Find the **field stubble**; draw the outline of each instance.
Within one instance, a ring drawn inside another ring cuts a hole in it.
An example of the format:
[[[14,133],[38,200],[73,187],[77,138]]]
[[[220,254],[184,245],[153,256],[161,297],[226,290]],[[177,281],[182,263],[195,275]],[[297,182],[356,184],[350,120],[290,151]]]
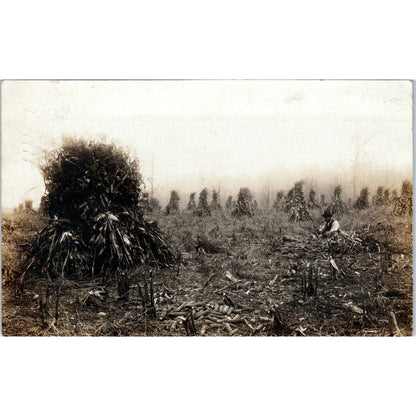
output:
[[[154,270],[152,277],[148,267],[139,265],[124,277],[129,287],[128,296],[120,297],[116,285],[122,280],[119,275],[106,285],[98,278],[94,280],[65,280],[57,292],[56,284],[43,277],[27,276],[23,287],[17,283],[24,269],[22,263],[27,245],[41,225],[41,221],[35,213],[15,214],[2,223],[2,311],[4,335],[120,336],[129,335],[165,336],[198,335],[222,336],[285,335],[313,336],[346,335],[374,336],[379,335],[412,335],[412,239],[411,218],[401,218],[379,208],[372,208],[362,212],[353,211],[340,219],[341,227],[352,237],[341,246],[314,235],[321,222],[320,210],[312,210],[312,221],[290,224],[285,213],[264,212],[249,218],[235,218],[224,212],[218,212],[210,217],[200,218],[185,212],[167,216],[155,215],[160,227],[178,253],[178,266],[171,270]],[[360,244],[355,245],[356,238],[360,238]]]

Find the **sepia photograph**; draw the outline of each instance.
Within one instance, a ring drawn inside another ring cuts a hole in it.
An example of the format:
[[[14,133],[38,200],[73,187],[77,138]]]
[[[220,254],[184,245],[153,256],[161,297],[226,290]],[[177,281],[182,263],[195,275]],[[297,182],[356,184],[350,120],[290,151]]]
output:
[[[406,80],[75,80],[11,81],[1,82],[1,220],[2,332],[3,336],[178,337],[405,337],[413,334],[413,252],[412,231],[413,209],[413,83]]]

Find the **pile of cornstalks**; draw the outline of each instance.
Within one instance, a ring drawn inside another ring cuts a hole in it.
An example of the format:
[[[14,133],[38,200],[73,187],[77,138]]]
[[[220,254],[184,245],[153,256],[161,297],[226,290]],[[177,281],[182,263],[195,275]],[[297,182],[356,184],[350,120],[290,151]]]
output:
[[[289,191],[286,200],[286,210],[289,214],[289,221],[291,222],[310,221],[311,219],[304,196],[303,189],[303,183],[304,182],[300,181],[295,183],[294,187]]]
[[[171,193],[169,202],[165,209],[166,216],[167,215],[171,215],[176,213],[179,212],[179,201],[180,199],[177,191],[173,190]]]
[[[199,200],[198,205],[195,211],[195,215],[199,217],[204,217],[209,216],[211,215],[211,211],[208,204],[208,189],[204,188],[200,193],[199,196]]]
[[[253,198],[252,194],[248,188],[241,188],[239,191],[236,205],[234,209],[231,214],[232,216],[236,217],[240,217],[247,216],[251,217],[253,214],[252,200]]]
[[[336,217],[340,217],[344,215],[347,211],[347,206],[344,201],[343,203],[341,196],[342,192],[342,190],[341,186],[336,186],[334,190],[334,194],[330,205],[332,212]]]
[[[412,190],[412,186],[411,182],[406,180],[402,184],[401,193],[400,197],[396,197],[394,200],[394,214],[400,216],[411,216],[413,212]]]
[[[107,277],[116,272],[130,269],[134,264],[151,263],[164,267],[174,263],[175,257],[173,251],[163,237],[156,223],[149,222],[144,217],[144,211],[141,201],[141,178],[136,161],[130,159],[124,152],[113,145],[71,139],[65,142],[60,150],[50,154],[42,169],[46,185],[45,208],[50,218],[45,227],[41,230],[29,251],[27,270],[31,269],[40,274],[46,274],[52,279],[85,276],[103,275]]]
[[[273,203],[273,209],[277,212],[282,211],[284,208],[284,199],[285,199],[283,191],[279,191],[276,193],[276,197],[274,202]]]
[[[220,210],[222,209],[221,205],[219,202],[219,194],[218,192],[214,190],[212,194],[212,198],[210,206],[211,211]]]
[[[189,201],[187,206],[187,210],[190,211],[194,212],[196,208],[195,196],[196,194],[197,193],[193,192],[190,194]]]
[[[312,189],[311,188],[309,194],[308,207],[309,209],[313,209],[318,208],[320,207],[316,200],[316,192]]]

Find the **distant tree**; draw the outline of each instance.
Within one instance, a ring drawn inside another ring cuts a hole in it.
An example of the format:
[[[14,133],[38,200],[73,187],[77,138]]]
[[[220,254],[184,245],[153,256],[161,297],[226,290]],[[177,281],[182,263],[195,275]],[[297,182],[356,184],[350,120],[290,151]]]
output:
[[[179,201],[180,199],[177,191],[173,190],[171,193],[169,202],[165,209],[165,211],[166,215],[170,215],[179,212]]]

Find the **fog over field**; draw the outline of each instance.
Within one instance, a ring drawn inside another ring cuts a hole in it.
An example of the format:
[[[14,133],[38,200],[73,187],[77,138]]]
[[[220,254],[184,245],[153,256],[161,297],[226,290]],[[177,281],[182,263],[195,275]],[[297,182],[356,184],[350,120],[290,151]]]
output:
[[[229,194],[235,195],[242,186],[250,186],[260,206],[265,205],[268,193],[271,203],[278,190],[288,190],[296,180],[303,179],[319,193],[330,194],[337,183],[343,186],[345,198],[354,198],[364,185],[373,190],[380,185],[391,189],[399,188],[402,180],[412,178],[412,83],[405,81],[7,81],[2,83],[2,208],[11,208],[26,199],[33,199],[36,207],[44,191],[43,181],[37,165],[44,151],[58,147],[64,135],[96,139],[104,137],[123,146],[140,160],[142,174],[149,192],[152,177],[155,195],[165,204],[172,189],[179,190],[182,206],[186,205],[190,192],[199,192],[203,187],[219,190],[223,202]]]

